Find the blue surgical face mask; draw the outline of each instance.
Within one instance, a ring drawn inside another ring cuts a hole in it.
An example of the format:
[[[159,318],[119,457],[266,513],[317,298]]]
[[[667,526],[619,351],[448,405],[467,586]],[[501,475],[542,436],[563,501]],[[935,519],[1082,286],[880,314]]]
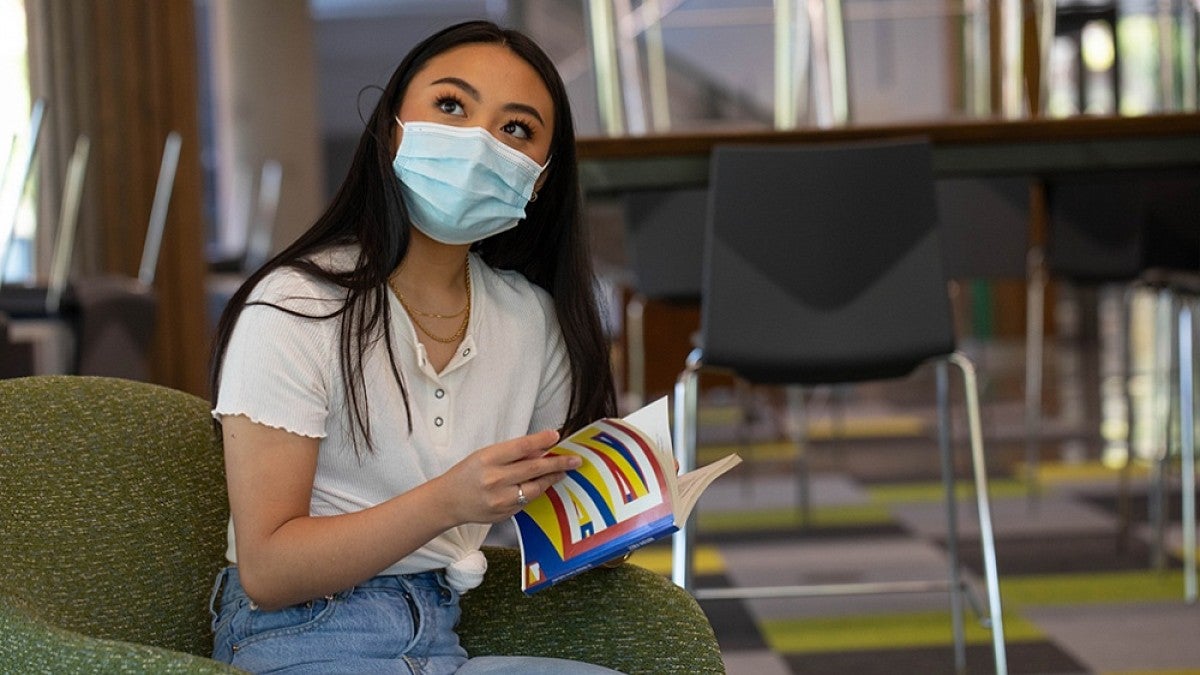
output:
[[[539,165],[523,153],[504,144],[481,127],[459,127],[427,122],[399,122],[403,132],[401,143],[393,162],[414,226],[434,240],[448,244],[469,244],[515,227],[525,216],[525,208],[534,196],[534,186],[546,165]]]

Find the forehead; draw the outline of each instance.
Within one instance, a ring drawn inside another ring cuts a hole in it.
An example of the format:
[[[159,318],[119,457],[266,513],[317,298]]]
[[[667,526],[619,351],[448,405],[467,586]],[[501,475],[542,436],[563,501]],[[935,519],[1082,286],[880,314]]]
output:
[[[443,78],[454,77],[464,80],[477,89],[487,104],[522,103],[536,107],[548,122],[553,118],[554,106],[549,91],[539,74],[531,65],[506,46],[492,43],[474,43],[455,47],[429,59],[411,81],[405,96],[407,98]]]

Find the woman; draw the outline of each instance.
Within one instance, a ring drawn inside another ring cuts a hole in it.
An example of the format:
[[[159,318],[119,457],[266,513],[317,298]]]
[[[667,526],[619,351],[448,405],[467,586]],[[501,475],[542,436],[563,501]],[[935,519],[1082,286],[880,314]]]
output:
[[[612,672],[585,664],[552,660],[489,658],[468,660],[454,633],[460,594],[479,584],[487,562],[478,550],[490,524],[505,520],[577,466],[578,459],[542,455],[560,435],[615,412],[615,396],[581,217],[572,120],[565,89],[549,58],[525,36],[483,21],[446,28],[415,47],[396,69],[367,124],[347,177],[327,211],[297,241],[251,276],[231,300],[217,330],[212,373],[213,415],[223,435],[231,512],[227,556],[231,563],[214,584],[214,657],[249,670],[446,673],[453,672]]]

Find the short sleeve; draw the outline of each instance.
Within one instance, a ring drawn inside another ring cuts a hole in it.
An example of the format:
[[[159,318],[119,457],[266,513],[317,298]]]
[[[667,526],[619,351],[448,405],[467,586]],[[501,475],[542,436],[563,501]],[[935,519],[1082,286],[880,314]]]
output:
[[[314,294],[312,284],[280,283],[280,279],[268,277],[261,292],[256,291],[252,298],[280,305],[249,304],[243,310],[231,335],[224,358],[216,407],[212,416],[244,415],[255,422],[308,437],[321,438],[326,437],[326,422],[330,407],[328,378],[337,376],[337,318],[318,318],[327,313],[332,300],[322,300]],[[279,307],[285,307],[311,316],[298,316]]]

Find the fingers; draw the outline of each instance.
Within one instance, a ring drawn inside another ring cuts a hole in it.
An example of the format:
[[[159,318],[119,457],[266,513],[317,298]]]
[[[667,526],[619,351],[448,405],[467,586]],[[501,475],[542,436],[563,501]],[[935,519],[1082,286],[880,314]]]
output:
[[[492,447],[496,449],[498,455],[497,460],[503,462],[514,462],[527,458],[540,457],[558,441],[559,435],[557,431],[550,429],[549,429],[513,439],[506,443],[502,443]]]
[[[564,479],[567,472],[578,468],[583,462],[578,456],[546,453],[557,441],[560,435],[551,429],[502,442],[480,450],[456,467],[462,471],[450,472],[466,479],[467,484],[462,487],[482,500],[475,502],[486,511],[464,516],[472,522],[493,522],[515,514],[529,502],[539,497],[554,484]]]
[[[541,496],[555,484],[566,478],[566,473],[560,472],[543,474],[517,484],[513,489],[514,495],[509,516],[521,510],[529,503]]]
[[[582,461],[575,455],[546,454],[558,439],[558,433],[553,430],[545,430],[492,446],[483,451],[488,454],[486,461],[506,470],[508,479],[514,484],[536,478],[541,475],[565,472],[579,467]]]

